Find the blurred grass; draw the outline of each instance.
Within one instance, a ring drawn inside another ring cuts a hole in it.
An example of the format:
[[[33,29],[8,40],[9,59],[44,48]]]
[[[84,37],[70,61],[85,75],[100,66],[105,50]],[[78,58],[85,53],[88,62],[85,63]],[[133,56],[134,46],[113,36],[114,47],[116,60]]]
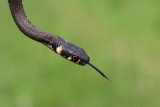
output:
[[[61,58],[53,52],[48,49],[44,46],[24,36],[18,29],[12,19],[8,5],[7,0],[1,0],[0,7],[0,11],[1,15],[0,20],[0,30],[1,34],[0,39],[0,105],[3,107],[73,107],[151,107],[159,107],[160,80],[160,48],[160,11],[159,7],[160,1],[156,0],[137,0],[133,1],[129,0],[66,0],[23,0],[24,7],[28,17],[33,24],[42,29],[58,35],[84,48],[91,58],[91,62],[104,72],[114,83],[111,84],[103,78],[94,70],[88,66],[82,67],[74,64]]]

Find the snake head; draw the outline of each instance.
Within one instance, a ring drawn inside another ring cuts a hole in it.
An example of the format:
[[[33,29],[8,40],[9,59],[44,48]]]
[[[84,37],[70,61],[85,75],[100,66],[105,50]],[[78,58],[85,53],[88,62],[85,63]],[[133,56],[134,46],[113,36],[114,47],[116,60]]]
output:
[[[60,41],[62,42],[54,42],[52,43],[52,47],[55,52],[68,60],[80,65],[84,66],[84,65],[88,64],[90,59],[89,57],[84,50],[84,49],[81,48],[75,45],[74,44],[63,39],[63,40]]]

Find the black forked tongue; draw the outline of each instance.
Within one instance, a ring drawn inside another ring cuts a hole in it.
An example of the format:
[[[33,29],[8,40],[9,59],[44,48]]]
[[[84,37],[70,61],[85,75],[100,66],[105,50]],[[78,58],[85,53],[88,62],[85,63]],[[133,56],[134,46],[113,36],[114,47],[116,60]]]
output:
[[[88,63],[90,66],[100,73],[100,74],[111,82],[111,80],[100,71],[100,70],[90,63]]]

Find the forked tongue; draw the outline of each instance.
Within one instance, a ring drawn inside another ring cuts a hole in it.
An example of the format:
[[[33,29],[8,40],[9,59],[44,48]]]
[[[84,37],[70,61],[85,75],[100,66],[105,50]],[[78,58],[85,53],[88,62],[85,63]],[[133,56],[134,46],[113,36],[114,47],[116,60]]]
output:
[[[88,63],[90,66],[100,73],[103,77],[107,79],[111,82],[111,80],[100,71],[100,70],[90,63]]]

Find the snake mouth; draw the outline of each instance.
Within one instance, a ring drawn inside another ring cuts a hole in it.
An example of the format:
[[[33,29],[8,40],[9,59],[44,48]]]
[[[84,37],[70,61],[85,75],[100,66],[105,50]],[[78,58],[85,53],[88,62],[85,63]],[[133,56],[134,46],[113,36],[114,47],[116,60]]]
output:
[[[63,50],[59,53],[56,54],[58,54],[64,58],[70,61],[83,66],[87,64],[89,61],[87,61],[83,59],[79,58],[79,57],[69,53],[68,51]]]

